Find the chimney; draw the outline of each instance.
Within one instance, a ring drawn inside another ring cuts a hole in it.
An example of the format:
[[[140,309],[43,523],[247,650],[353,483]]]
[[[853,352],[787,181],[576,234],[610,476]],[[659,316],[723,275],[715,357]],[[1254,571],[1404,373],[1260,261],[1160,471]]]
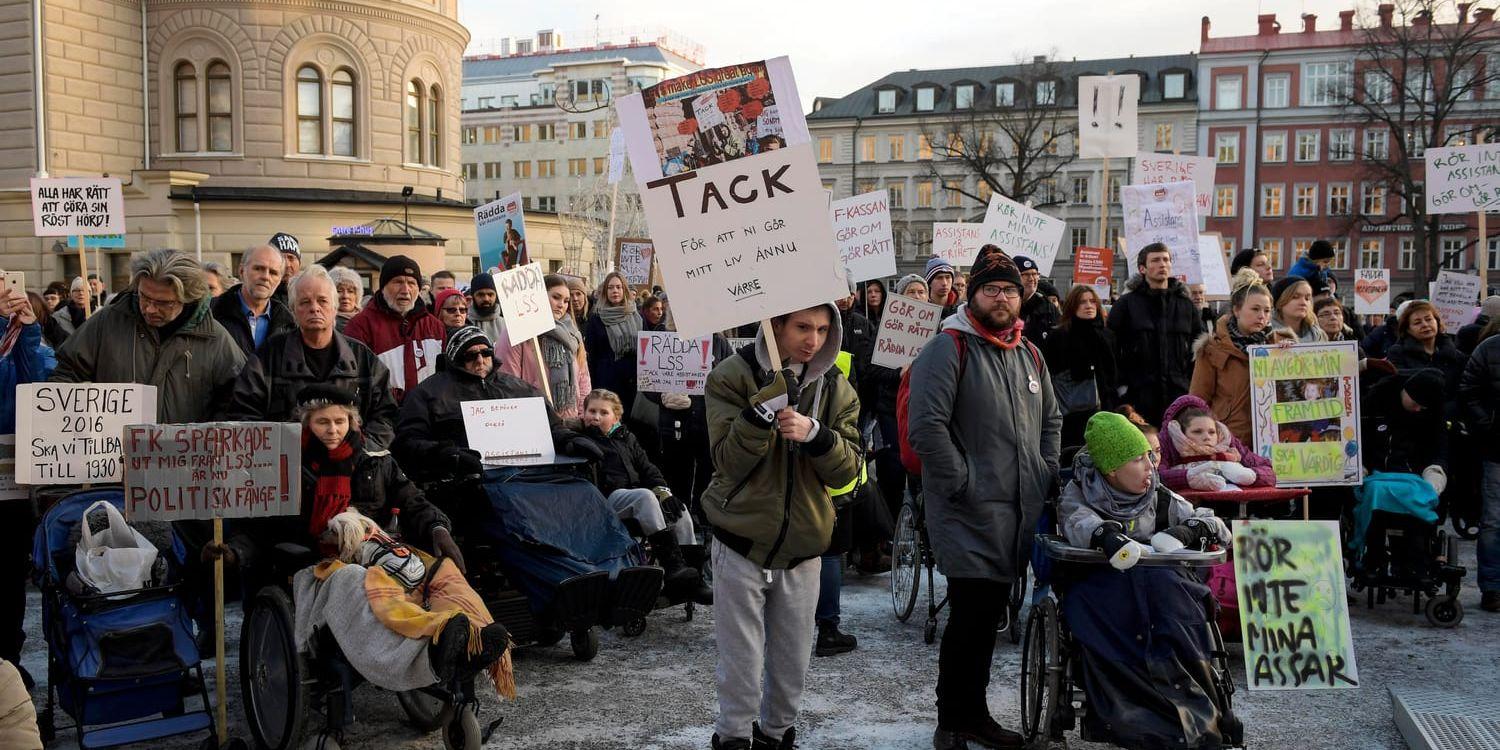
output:
[[[1391,29],[1395,6],[1393,4],[1383,3],[1378,6],[1379,26],[1382,29],[1387,30]]]
[[[1201,25],[1200,42],[1207,42],[1210,37],[1210,29],[1211,25],[1209,16],[1204,15],[1201,20]]]
[[[1303,24],[1303,33],[1314,33],[1316,30],[1316,14],[1304,13],[1301,17]]]
[[[1356,10],[1339,11],[1340,27],[1340,31],[1353,31],[1353,26],[1354,18],[1356,14]]]
[[[1477,24],[1487,23],[1492,21],[1494,17],[1495,8],[1487,8],[1474,9],[1474,22]]]
[[[1467,24],[1469,11],[1473,4],[1470,2],[1462,2],[1457,4],[1458,16],[1457,20],[1459,25]]]
[[[1258,23],[1258,36],[1264,36],[1279,34],[1280,26],[1276,19],[1276,15],[1274,14],[1262,14],[1257,17]]]
[[[1423,9],[1416,12],[1410,24],[1415,27],[1424,27],[1429,25],[1432,18],[1431,11]]]

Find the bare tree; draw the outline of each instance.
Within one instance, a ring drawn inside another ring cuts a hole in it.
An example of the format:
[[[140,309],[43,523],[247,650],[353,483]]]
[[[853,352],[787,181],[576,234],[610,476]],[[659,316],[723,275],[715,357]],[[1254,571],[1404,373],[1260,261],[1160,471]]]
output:
[[[1425,148],[1471,144],[1500,134],[1493,124],[1500,116],[1488,99],[1476,101],[1486,91],[1492,95],[1500,80],[1492,55],[1500,51],[1500,27],[1495,22],[1477,23],[1466,17],[1470,3],[1455,3],[1451,0],[1398,0],[1393,7],[1379,6],[1373,19],[1366,14],[1351,69],[1333,71],[1310,96],[1342,108],[1346,121],[1361,123],[1366,134],[1362,157],[1365,178],[1374,186],[1383,186],[1398,209],[1393,216],[1365,216],[1362,200],[1355,221],[1380,225],[1409,222],[1413,229],[1419,290],[1436,277],[1440,263],[1437,249],[1439,217],[1428,215],[1422,190]],[[1389,131],[1384,152],[1371,144],[1370,132]]]
[[[639,196],[634,183],[627,175],[620,180],[618,194],[604,175],[576,179],[567,198],[567,205],[559,207],[558,212],[565,252],[564,270],[569,273],[582,274],[585,250],[592,249],[593,257],[586,259],[592,264],[594,281],[600,279],[613,260],[613,238],[609,236],[612,195],[615,202],[614,237],[650,237]]]
[[[965,190],[963,178],[971,174],[977,178],[976,184],[1021,203],[1031,200],[1039,207],[1061,202],[1061,193],[1054,189],[1056,175],[1075,158],[1061,148],[1066,139],[1076,134],[1076,114],[1072,108],[1062,106],[1061,87],[1070,79],[1046,56],[1019,65],[1014,75],[1002,81],[1013,86],[1010,102],[999,101],[995,95],[983,100],[977,96],[968,108],[939,119],[923,120],[920,133],[930,147],[933,159],[927,162],[928,173],[946,191],[965,196],[983,206],[988,203],[979,190]]]

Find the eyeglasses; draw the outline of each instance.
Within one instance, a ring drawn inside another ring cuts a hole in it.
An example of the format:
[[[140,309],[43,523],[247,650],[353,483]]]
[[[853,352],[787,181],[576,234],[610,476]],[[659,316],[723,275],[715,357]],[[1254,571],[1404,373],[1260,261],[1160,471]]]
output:
[[[481,358],[493,359],[494,353],[494,349],[485,348],[483,349],[475,349],[467,351],[460,356],[460,363],[465,364],[475,361]]]
[[[987,284],[979,288],[980,293],[987,297],[994,298],[998,297],[1002,295],[1010,299],[1016,299],[1020,297],[1021,291],[1018,287],[1008,285],[1004,286],[996,284]]]
[[[467,313],[470,307],[466,306],[460,307],[446,307],[442,308],[443,313],[454,314]]]
[[[145,295],[138,292],[137,295],[143,310],[155,310],[163,312],[171,312],[180,309],[184,304],[180,301],[174,300],[166,301],[153,299]]]

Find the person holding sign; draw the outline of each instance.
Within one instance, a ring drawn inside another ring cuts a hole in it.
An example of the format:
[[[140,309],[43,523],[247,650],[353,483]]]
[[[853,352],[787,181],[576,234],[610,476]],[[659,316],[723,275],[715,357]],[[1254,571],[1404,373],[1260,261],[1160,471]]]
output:
[[[716,680],[720,711],[713,740],[715,750],[749,750],[752,740],[760,747],[795,747],[795,723],[812,650],[815,613],[820,588],[821,556],[830,544],[835,514],[829,488],[846,486],[859,476],[861,457],[857,396],[835,365],[843,335],[836,307],[826,304],[778,316],[761,329],[755,343],[723,361],[707,378],[706,399],[715,475],[700,504],[713,529],[712,563],[718,666]],[[774,335],[775,361],[765,336],[767,329]]]
[[[1255,282],[1237,288],[1231,298],[1231,312],[1218,320],[1212,333],[1205,334],[1193,343],[1194,360],[1190,390],[1191,394],[1208,404],[1213,415],[1224,423],[1234,438],[1245,444],[1253,444],[1248,348],[1252,346],[1295,342],[1295,337],[1289,331],[1273,330],[1270,326],[1272,311],[1271,294],[1265,285]]]
[[[1169,403],[1188,391],[1193,365],[1193,343],[1205,330],[1185,284],[1172,275],[1173,261],[1171,251],[1162,243],[1152,243],[1142,248],[1136,258],[1137,274],[1126,283],[1127,292],[1114,304],[1107,324],[1117,338],[1120,360],[1133,366],[1122,370],[1123,401],[1133,405],[1150,420],[1157,420]]]

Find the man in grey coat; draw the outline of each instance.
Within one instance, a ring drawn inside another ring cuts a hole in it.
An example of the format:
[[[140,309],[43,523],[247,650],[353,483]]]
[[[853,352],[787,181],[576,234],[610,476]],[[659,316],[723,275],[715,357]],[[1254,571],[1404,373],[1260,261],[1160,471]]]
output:
[[[923,497],[930,542],[949,587],[950,617],[942,637],[937,688],[938,726],[933,739],[936,750],[964,747],[966,742],[989,748],[1022,748],[1021,735],[1001,727],[990,715],[985,698],[996,632],[1006,611],[1011,585],[1023,568],[1033,530],[1058,471],[1061,420],[1048,373],[1035,347],[1021,335],[1018,324],[1023,279],[1011,258],[992,244],[983,246],[971,270],[966,300],[912,364],[907,440],[922,460]]]

